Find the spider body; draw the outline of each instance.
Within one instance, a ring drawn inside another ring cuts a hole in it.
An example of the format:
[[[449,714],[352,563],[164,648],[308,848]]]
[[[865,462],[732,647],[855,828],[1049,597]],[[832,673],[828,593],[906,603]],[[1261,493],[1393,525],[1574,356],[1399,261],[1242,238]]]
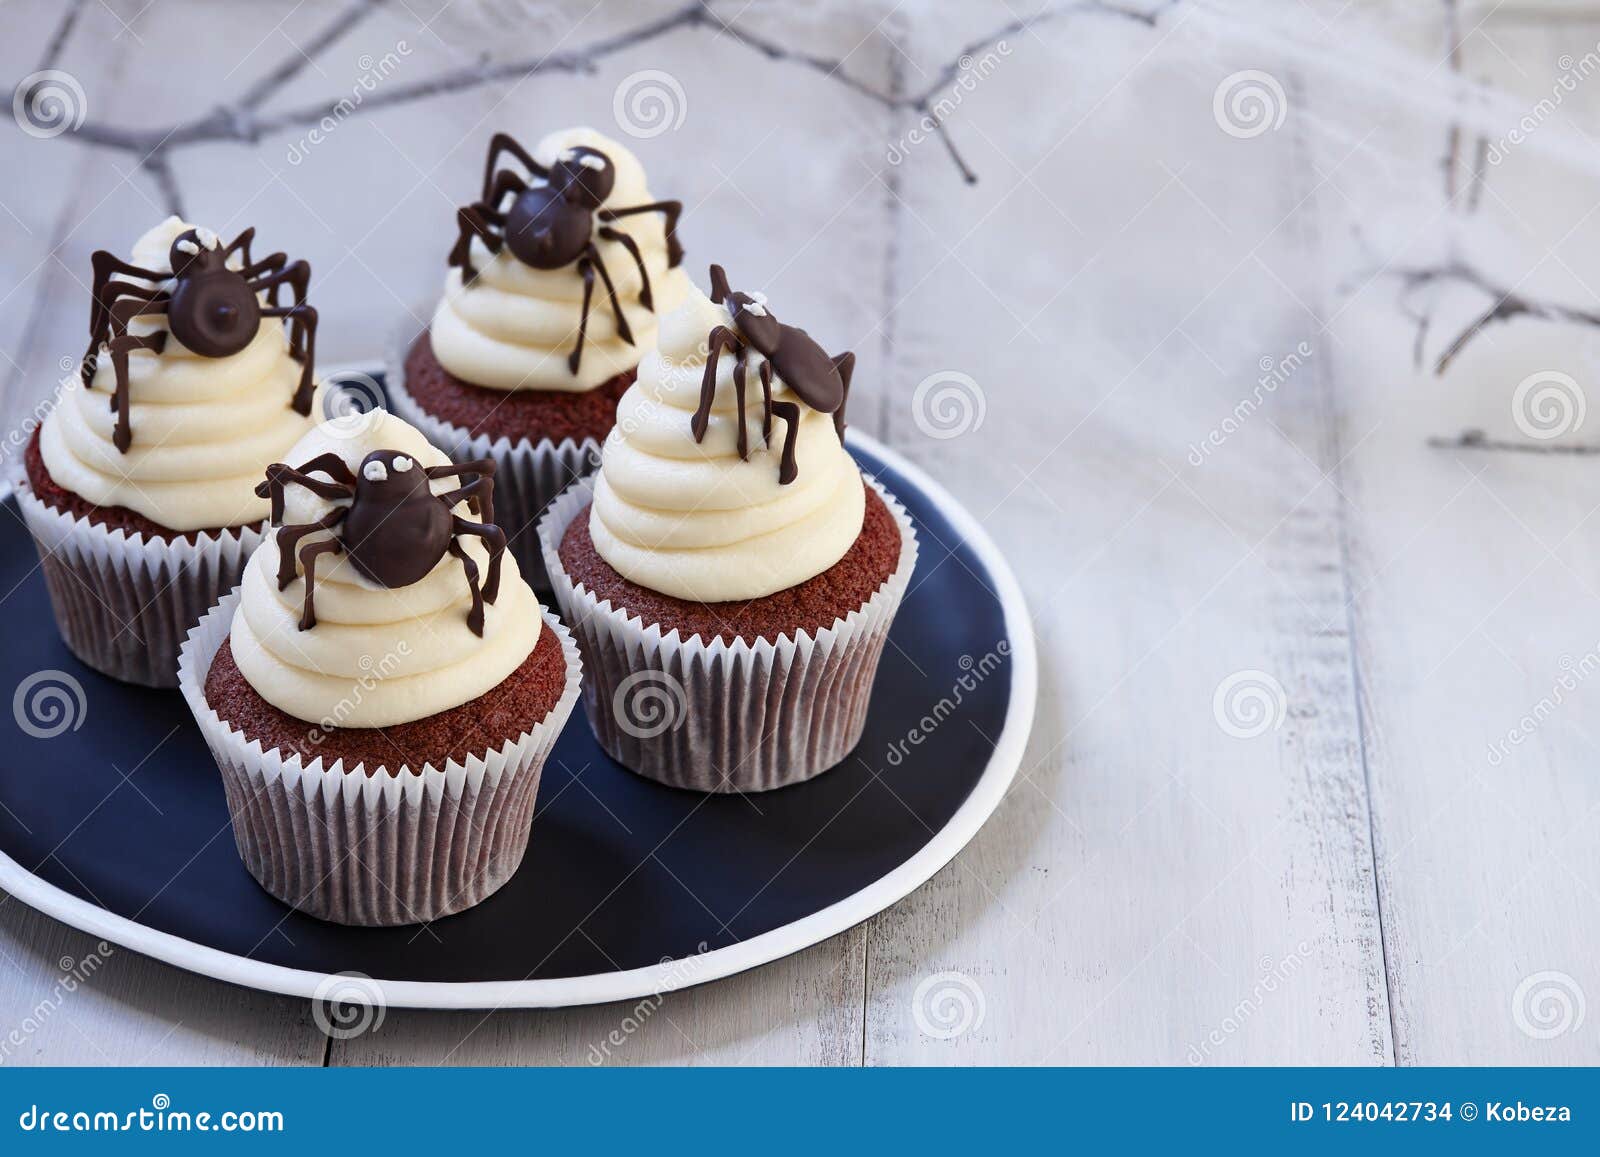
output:
[[[303,260],[291,263],[281,251],[255,262],[249,253],[255,230],[247,228],[226,248],[210,230],[190,228],[175,239],[169,253],[170,271],[147,269],[125,262],[105,250],[93,254],[94,279],[89,344],[81,363],[81,379],[86,388],[93,380],[101,353],[110,354],[116,376],[110,407],[117,416],[112,442],[125,454],[131,445],[128,354],[141,349],[161,355],[169,334],[186,348],[205,358],[224,358],[239,353],[255,338],[263,317],[283,318],[290,324],[290,353],[303,369],[290,405],[303,416],[310,413],[317,311],[305,302],[311,267]],[[134,318],[165,318],[167,329],[141,336],[128,333]],[[280,290],[286,287],[293,293],[290,305],[280,305]]]
[[[745,401],[747,363],[751,350],[762,356],[759,373],[763,394],[763,437],[770,445],[772,417],[784,419],[786,429],[780,464],[779,483],[787,485],[799,475],[795,451],[800,413],[797,403],[772,401],[771,384],[774,373],[811,409],[832,415],[837,436],[844,442],[845,410],[855,359],[851,351],[832,357],[802,329],[781,323],[767,307],[764,297],[731,290],[722,266],[710,266],[711,300],[728,308],[734,327],[718,326],[711,331],[699,403],[690,425],[697,442],[704,439],[715,395],[717,367],[722,349],[732,349],[737,359],[734,372],[738,429],[738,450],[742,460],[749,455]]]
[[[659,211],[664,217],[670,267],[680,264],[683,253],[675,235],[681,202],[663,201],[612,208],[604,207],[615,185],[615,167],[603,151],[580,145],[564,151],[549,168],[539,164],[513,137],[500,132],[491,139],[480,200],[458,210],[458,236],[447,263],[461,269],[464,287],[474,284],[477,274],[471,251],[473,238],[478,238],[493,255],[507,248],[515,258],[533,268],[549,271],[575,265],[584,285],[577,339],[567,359],[570,372],[576,374],[580,366],[596,275],[605,287],[620,338],[633,345],[633,337],[610,273],[595,242],[596,238],[617,242],[630,254],[641,276],[640,305],[654,312],[651,279],[636,241],[614,223],[629,216]],[[516,158],[534,179],[528,180],[513,169],[496,167],[504,152]]]
[[[519,260],[537,269],[557,269],[573,263],[585,254],[595,228],[595,215],[614,185],[615,173],[609,159],[597,151],[580,146],[550,167],[547,181],[528,185],[513,201],[505,216],[504,236],[507,245]]]
[[[287,589],[303,568],[306,585],[300,630],[314,628],[316,560],[323,554],[345,553],[360,574],[386,589],[408,586],[426,577],[448,554],[460,558],[473,600],[467,625],[481,637],[484,629],[484,604],[496,602],[506,536],[493,522],[492,490],[495,465],[491,459],[426,468],[403,452],[384,449],[369,452],[355,472],[337,454],[323,454],[297,467],[274,463],[255,493],[272,501],[271,523],[277,527],[279,590]],[[349,500],[314,522],[283,526],[285,487],[293,482],[330,501]],[[480,587],[478,567],[458,541],[463,534],[482,538],[489,549],[489,571]],[[430,482],[444,477],[459,477],[467,481],[446,493],[434,494]],[[455,514],[453,508],[463,500],[483,521],[475,522]],[[333,536],[301,545],[304,537],[326,531]],[[331,482],[313,476],[325,473]]]
[[[182,238],[173,247],[169,259],[175,280],[168,308],[168,330],[185,347],[209,357],[222,357],[240,353],[255,338],[261,319],[260,303],[248,280],[227,265],[227,256],[222,249],[195,246],[196,252],[181,248]]]

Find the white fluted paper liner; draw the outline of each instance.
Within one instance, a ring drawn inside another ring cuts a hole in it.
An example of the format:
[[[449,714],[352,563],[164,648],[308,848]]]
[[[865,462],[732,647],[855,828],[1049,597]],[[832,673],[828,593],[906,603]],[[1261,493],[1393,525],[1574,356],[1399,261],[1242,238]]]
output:
[[[164,688],[177,687],[179,651],[188,632],[220,597],[240,583],[247,559],[263,538],[261,527],[247,527],[239,533],[167,541],[98,524],[43,503],[24,479],[16,487],[18,503],[37,548],[58,627],[69,649],[86,664],[107,675],[132,683]]]
[[[667,633],[573,582],[559,559],[559,545],[569,524],[592,500],[593,478],[578,480],[554,501],[539,525],[539,536],[556,601],[575,634],[585,663],[584,700],[586,713],[600,745],[618,762],[645,777],[676,787],[708,792],[767,791],[805,781],[839,764],[860,741],[880,656],[893,620],[908,587],[918,554],[915,533],[906,510],[874,479],[865,479],[884,501],[899,529],[902,548],[894,571],[867,602],[827,628],[768,641],[682,639],[675,628]]]
[[[533,441],[524,437],[513,441],[508,436],[471,435],[467,430],[427,413],[405,389],[405,361],[420,332],[412,321],[396,335],[386,370],[386,383],[391,411],[421,431],[430,442],[458,462],[487,458],[496,461],[494,496],[496,522],[507,535],[509,547],[526,581],[537,590],[550,589],[536,532],[537,521],[552,499],[576,479],[589,475],[598,465],[602,441],[593,438]]]
[[[581,658],[568,630],[549,612],[543,616],[560,642],[568,675],[556,707],[526,732],[479,756],[392,774],[384,767],[369,775],[362,764],[351,769],[263,747],[221,719],[204,698],[204,684],[215,655],[228,636],[239,595],[234,590],[197,624],[182,648],[179,684],[222,773],[238,851],[247,869],[266,891],[293,907],[341,925],[385,926],[426,922],[475,906],[499,889],[517,869],[526,851],[541,770],[576,702],[581,678]]]

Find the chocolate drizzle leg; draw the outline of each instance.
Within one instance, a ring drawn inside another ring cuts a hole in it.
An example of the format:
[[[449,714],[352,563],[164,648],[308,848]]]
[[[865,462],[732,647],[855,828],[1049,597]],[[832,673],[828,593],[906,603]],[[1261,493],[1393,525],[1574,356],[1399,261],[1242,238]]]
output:
[[[555,270],[575,264],[585,286],[577,339],[567,361],[572,374],[580,369],[596,271],[608,292],[619,336],[631,346],[634,340],[603,256],[594,243],[595,236],[623,245],[641,272],[640,305],[654,313],[653,291],[642,256],[633,237],[610,224],[631,215],[657,211],[664,215],[670,267],[678,266],[683,255],[675,233],[682,203],[669,201],[602,209],[615,184],[615,169],[608,155],[596,149],[579,145],[564,151],[550,167],[542,166],[510,134],[496,133],[489,145],[480,200],[458,210],[458,235],[446,263],[461,269],[464,287],[474,285],[477,271],[471,260],[472,240],[480,239],[493,255],[507,249],[519,260],[535,269]],[[509,169],[496,169],[500,156],[509,152],[531,175],[531,181]]]
[[[783,419],[787,425],[780,463],[779,483],[786,485],[798,476],[796,450],[800,413],[798,403],[772,401],[772,380],[774,373],[808,408],[831,415],[842,444],[845,430],[845,410],[856,357],[850,351],[831,357],[802,329],[780,323],[768,308],[762,296],[733,291],[721,266],[710,266],[711,301],[728,306],[735,326],[715,326],[709,334],[707,358],[698,405],[691,419],[691,430],[697,442],[704,441],[715,396],[717,367],[723,349],[733,349],[736,359],[734,381],[738,411],[738,447],[741,459],[747,458],[747,438],[744,406],[747,363],[752,350],[761,355],[760,373],[763,390],[763,437],[770,448],[773,416]]]
[[[348,553],[352,565],[369,580],[391,589],[419,582],[449,553],[462,559],[473,602],[467,625],[481,638],[484,628],[483,604],[496,602],[506,541],[503,531],[493,524],[493,460],[421,468],[412,457],[395,450],[376,450],[367,455],[354,473],[335,453],[324,454],[296,468],[280,463],[269,467],[266,480],[256,488],[258,496],[271,496],[273,525],[278,527],[279,589],[286,589],[296,576],[296,560],[307,581],[300,630],[311,630],[316,624],[314,597],[316,559],[327,553]],[[283,525],[285,487],[295,483],[330,501],[345,503],[313,523]],[[490,558],[487,578],[480,589],[476,563],[463,553],[458,540],[465,535],[484,539]],[[431,481],[452,477],[466,479],[461,485],[440,495],[432,492]],[[461,501],[484,518],[476,523],[452,513]],[[338,531],[333,536],[295,549],[305,536],[322,531]],[[330,475],[332,482],[310,476],[315,470]]]
[[[105,251],[95,252],[89,344],[79,369],[84,386],[91,385],[101,351],[111,354],[115,373],[112,407],[118,416],[112,441],[125,454],[131,445],[128,354],[140,350],[162,354],[168,334],[198,356],[221,359],[241,352],[255,339],[263,317],[282,318],[290,324],[290,355],[303,369],[290,405],[300,414],[310,414],[317,312],[305,302],[311,269],[304,260],[290,263],[283,252],[253,262],[249,252],[255,229],[246,229],[226,247],[212,231],[193,227],[178,236],[169,250],[169,271],[147,269],[125,262]],[[164,318],[167,329],[147,336],[129,335],[128,328],[135,318]],[[287,286],[293,295],[290,305],[280,305],[279,290]],[[138,278],[154,285],[140,285],[118,277]]]

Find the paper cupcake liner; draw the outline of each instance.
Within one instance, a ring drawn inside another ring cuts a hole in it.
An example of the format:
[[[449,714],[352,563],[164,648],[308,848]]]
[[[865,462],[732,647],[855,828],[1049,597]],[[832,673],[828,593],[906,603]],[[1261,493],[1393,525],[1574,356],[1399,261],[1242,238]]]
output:
[[[181,689],[221,770],[238,851],[247,869],[266,891],[291,906],[328,921],[349,925],[386,926],[427,922],[475,906],[499,889],[515,872],[526,852],[541,770],[578,698],[582,663],[570,634],[552,614],[543,616],[560,641],[567,668],[566,687],[554,708],[527,732],[465,762],[368,774],[362,764],[347,770],[340,760],[325,767],[320,757],[306,766],[299,755],[264,748],[221,719],[205,700],[203,687],[214,657],[228,635],[239,596],[235,590],[198,623],[183,646],[179,667]]]
[[[24,480],[16,486],[17,501],[37,547],[57,625],[69,649],[88,666],[122,681],[162,688],[177,687],[179,651],[188,632],[220,597],[241,581],[246,561],[263,537],[258,526],[218,537],[199,535],[195,541],[153,539],[100,525],[45,504]]]
[[[592,474],[598,463],[602,441],[593,438],[533,441],[524,437],[513,441],[507,436],[471,435],[467,430],[429,414],[405,389],[405,360],[418,333],[413,323],[397,335],[385,375],[391,411],[421,431],[428,440],[458,462],[487,458],[496,461],[494,500],[496,521],[508,538],[508,545],[526,581],[539,590],[550,589],[536,532],[537,521],[551,501],[576,479]]]
[[[584,699],[586,713],[599,743],[617,762],[646,777],[671,786],[706,792],[754,792],[780,788],[812,778],[840,763],[860,741],[877,669],[888,631],[908,586],[918,552],[910,516],[880,484],[868,478],[896,520],[902,547],[895,570],[868,601],[828,628],[757,642],[687,639],[619,609],[573,581],[559,559],[559,544],[569,524],[592,500],[592,479],[579,480],[553,502],[538,528],[556,602],[576,635],[585,666]]]

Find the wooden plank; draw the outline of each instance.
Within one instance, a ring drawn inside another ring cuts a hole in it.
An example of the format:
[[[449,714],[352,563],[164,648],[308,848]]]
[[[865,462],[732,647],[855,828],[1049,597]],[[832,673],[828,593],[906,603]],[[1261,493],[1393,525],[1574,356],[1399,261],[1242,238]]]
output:
[[[868,1063],[1381,1063],[1390,1059],[1389,1029],[1348,633],[1337,468],[1343,450],[1320,348],[1311,341],[1317,322],[1300,269],[1315,240],[1302,204],[1311,183],[1297,129],[1236,141],[1212,121],[1211,87],[1244,62],[1218,57],[1196,81],[1191,49],[1156,27],[1095,12],[1030,30],[965,93],[949,125],[980,183],[963,186],[935,141],[917,146],[887,179],[906,206],[897,236],[888,433],[974,510],[1015,564],[1030,602],[1043,668],[1039,718],[1017,787],[965,855],[873,927],[868,946]],[[1284,693],[1282,725],[1252,739],[1226,735],[1212,711],[1215,693],[1241,672],[1264,672]],[[918,387],[943,371],[970,374],[968,420],[919,402]],[[1236,416],[1269,362],[1284,377],[1241,422]],[[1193,449],[1227,421],[1241,426],[1205,453]]]
[[[1580,400],[1595,401],[1595,326],[1550,315],[1544,305],[1562,301],[1593,309],[1600,238],[1593,212],[1594,177],[1527,141],[1486,169],[1482,196],[1452,209],[1455,266],[1435,279],[1374,277],[1353,296],[1335,327],[1337,371],[1350,427],[1376,431],[1352,450],[1345,469],[1351,511],[1350,554],[1382,906],[1391,972],[1396,1056],[1403,1064],[1594,1064],[1600,1055],[1587,1004],[1600,990],[1600,932],[1590,917],[1600,881],[1600,851],[1589,834],[1600,799],[1593,781],[1594,733],[1588,719],[1600,615],[1596,609],[1593,465],[1594,425],[1575,422]],[[1463,46],[1463,71],[1492,81],[1529,109],[1551,92],[1567,58],[1592,50],[1600,30],[1593,17],[1556,23],[1493,20]],[[1579,84],[1534,130],[1543,135],[1600,129],[1600,97]],[[1507,290],[1533,311],[1474,329]],[[1430,254],[1401,247],[1377,255],[1399,268],[1429,265]],[[1473,334],[1440,375],[1434,366],[1462,334]],[[1439,127],[1411,124],[1413,142]]]
[[[511,1010],[453,1013],[425,1013],[390,1009],[374,1029],[350,1040],[333,1042],[328,1063],[371,1065],[800,1065],[858,1065],[862,1036],[864,934],[858,928],[794,956],[714,984],[626,1003],[562,1010]]]
[[[322,1064],[325,1039],[315,1026],[307,1002],[242,989],[188,974],[95,939],[30,910],[8,897],[0,906],[0,1060],[6,1065],[123,1065]]]

